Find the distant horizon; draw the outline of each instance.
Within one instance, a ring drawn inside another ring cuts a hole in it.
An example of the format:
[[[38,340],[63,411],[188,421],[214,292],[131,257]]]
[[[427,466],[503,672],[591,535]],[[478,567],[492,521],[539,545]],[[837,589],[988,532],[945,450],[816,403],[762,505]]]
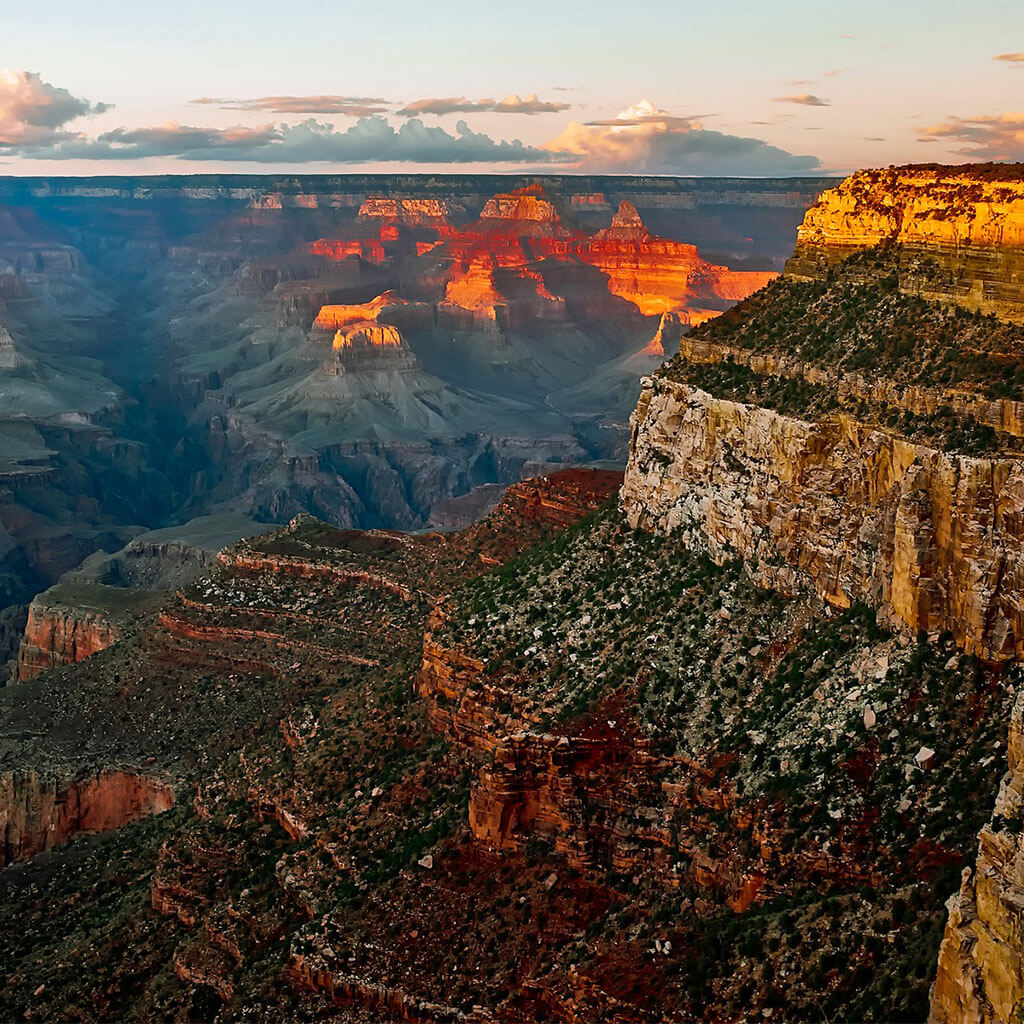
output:
[[[701,181],[728,180],[744,181],[841,179],[849,175],[836,172],[749,175],[723,174],[716,175],[586,172],[472,171],[451,170],[439,171],[333,171],[329,172],[307,171],[231,171],[206,172],[127,172],[87,174],[20,174],[0,173],[0,181],[80,181],[145,179],[150,180],[183,179],[263,178],[267,179],[298,178],[385,178],[404,177],[427,178],[508,178],[555,179],[562,178],[631,180],[646,179]],[[969,164],[964,167],[976,167],[981,165]],[[859,168],[864,170],[877,168]]]

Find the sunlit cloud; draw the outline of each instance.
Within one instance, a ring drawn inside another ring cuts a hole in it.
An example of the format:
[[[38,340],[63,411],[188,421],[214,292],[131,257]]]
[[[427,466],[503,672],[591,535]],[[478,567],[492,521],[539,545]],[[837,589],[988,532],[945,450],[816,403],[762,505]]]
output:
[[[1024,66],[1024,52],[1018,52],[1014,53],[1006,53],[995,55],[993,60],[1009,63],[1020,66]]]
[[[535,93],[523,98],[517,94],[513,94],[500,101],[496,101],[492,99],[470,100],[465,97],[430,98],[413,101],[396,112],[401,116],[444,115],[456,113],[473,113],[484,112],[525,114],[530,115],[561,112],[570,108],[571,104],[557,101],[541,101]]]
[[[39,74],[16,69],[0,70],[0,149],[29,145],[47,145],[75,135],[64,127],[72,121],[87,115],[103,113],[110,108],[110,104],[92,102],[74,96],[66,89],[56,87],[44,81]]]
[[[983,115],[969,118],[949,117],[944,122],[921,129],[922,134],[918,141],[934,141],[945,139],[963,143],[955,152],[976,159],[990,161],[1011,161],[1024,160],[1024,113],[1008,112],[996,115]]]
[[[781,175],[809,173],[821,165],[818,157],[798,156],[759,140],[706,129],[697,120],[672,116],[645,99],[610,119],[585,123],[573,122],[546,146],[554,153],[572,155],[574,169],[597,172],[715,175]]]
[[[804,93],[798,94],[774,97],[772,101],[817,107],[822,107],[831,106],[830,101],[812,94]]]
[[[252,99],[238,99],[203,97],[190,101],[192,105],[208,105],[235,111],[256,111],[283,114],[322,114],[362,117],[387,112],[392,105],[390,101],[380,97],[346,96],[330,94],[309,96],[269,96]]]

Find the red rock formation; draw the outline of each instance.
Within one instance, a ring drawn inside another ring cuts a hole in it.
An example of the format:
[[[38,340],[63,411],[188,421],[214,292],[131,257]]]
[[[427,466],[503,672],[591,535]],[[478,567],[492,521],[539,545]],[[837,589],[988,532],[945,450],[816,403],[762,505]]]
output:
[[[369,322],[377,322],[384,311],[396,306],[409,305],[394,290],[387,290],[368,302],[360,304],[338,305],[322,305],[314,321],[314,326],[330,330],[336,330],[354,323]]]
[[[348,240],[338,239],[331,240],[325,239],[320,239],[313,243],[311,252],[315,255],[323,256],[333,260],[341,260],[351,257],[357,257],[372,263],[384,263],[386,256],[382,242],[378,239],[352,239]]]
[[[447,211],[426,201],[380,199],[367,201],[353,230],[366,237],[316,242],[312,252],[338,260],[353,254],[380,263],[391,253],[407,255],[431,253],[442,265],[444,296],[438,306],[439,322],[457,328],[492,323],[502,330],[527,329],[566,318],[566,297],[551,293],[540,270],[545,260],[556,260],[571,267],[580,262],[594,266],[606,275],[608,292],[631,303],[643,316],[687,309],[687,322],[695,324],[715,315],[728,304],[755,291],[777,275],[770,272],[738,272],[702,261],[695,246],[650,235],[632,204],[622,203],[610,227],[592,236],[564,224],[553,201],[539,184],[493,196],[485,205],[477,222],[461,228],[447,223]],[[338,307],[326,307],[317,321],[319,326],[328,326]],[[590,205],[604,203],[604,197],[597,194]],[[580,287],[594,288],[590,280]],[[413,241],[410,229],[419,233]]]
[[[575,522],[595,507],[615,494],[622,481],[622,475],[616,471],[567,469],[547,476],[530,479],[510,487],[495,513],[513,519],[542,521],[563,528]]]
[[[634,206],[625,200],[620,206],[609,228],[599,232],[588,243],[579,245],[578,254],[581,259],[598,267],[609,276],[609,291],[635,304],[643,315],[657,315],[693,304],[695,300],[736,300],[752,293],[777,276],[774,272],[739,272],[709,264],[700,258],[695,246],[653,236],[646,230]]]
[[[100,832],[118,828],[132,821],[168,810],[174,804],[174,790],[169,783],[128,770],[106,769],[76,780],[45,778],[33,770],[6,772],[0,776],[0,834],[4,838],[0,854],[0,865],[29,858],[52,847],[63,844],[80,832]]]
[[[24,635],[18,654],[17,681],[26,681],[53,667],[77,662],[110,646],[120,638],[121,630],[105,613],[94,610],[51,606],[37,599],[30,606]]]

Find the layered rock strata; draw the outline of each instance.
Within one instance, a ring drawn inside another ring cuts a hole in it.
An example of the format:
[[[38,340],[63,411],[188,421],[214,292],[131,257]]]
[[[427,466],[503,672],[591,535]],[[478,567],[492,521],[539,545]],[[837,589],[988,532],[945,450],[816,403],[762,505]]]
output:
[[[1024,589],[1024,462],[1014,458],[981,459],[941,452],[840,415],[813,424],[763,409],[723,400],[683,383],[648,378],[633,418],[631,451],[621,498],[630,525],[657,532],[683,531],[718,561],[740,557],[763,584],[791,593],[807,585],[839,608],[861,601],[880,606],[888,618],[910,629],[938,633],[949,629],[961,646],[993,661],[1024,658],[1024,621],[1020,596]]]
[[[1024,323],[1024,293],[1020,284],[1024,266],[1024,180],[1017,169],[998,166],[949,168],[925,165],[856,172],[836,188],[823,192],[807,213],[799,230],[795,254],[786,267],[787,276],[806,278],[822,277],[830,265],[861,249],[881,245],[899,248],[901,264],[900,281],[902,289],[929,299],[951,302],[1017,323]],[[943,272],[937,285],[932,275],[920,276],[918,266],[923,260],[938,265]]]
[[[121,827],[129,822],[168,810],[174,804],[174,788],[164,780],[148,777],[131,770],[110,768],[73,780],[46,777],[33,770],[7,772],[0,776],[0,834],[4,838],[0,850],[0,865],[27,858],[64,843],[80,832],[100,832]]]
[[[49,603],[44,596],[33,601],[29,608],[25,632],[18,652],[17,671],[18,681],[26,681],[53,667],[75,663],[110,646],[121,638],[121,628],[106,612],[88,608],[63,607]]]

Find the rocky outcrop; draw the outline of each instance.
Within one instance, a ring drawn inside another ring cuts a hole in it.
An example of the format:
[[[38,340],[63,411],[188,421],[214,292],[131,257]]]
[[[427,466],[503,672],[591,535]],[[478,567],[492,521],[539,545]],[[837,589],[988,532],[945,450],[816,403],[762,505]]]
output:
[[[529,520],[543,522],[562,529],[574,523],[614,494],[621,481],[621,474],[615,470],[567,469],[551,475],[533,478],[514,485],[507,490],[497,515],[519,522]]]
[[[687,306],[699,307],[702,303],[711,307],[702,314],[695,307],[691,323],[697,323],[713,315],[722,302],[742,298],[762,287],[777,276],[774,272],[732,271],[725,267],[715,266],[701,259],[696,246],[653,236],[647,231],[633,203],[623,200],[610,226],[579,247],[579,257],[608,275],[608,288],[614,294],[631,302],[645,315],[658,315]]]
[[[106,769],[74,780],[49,777],[32,770],[6,772],[0,775],[0,834],[4,838],[0,850],[0,865],[30,858],[41,852],[62,844],[80,832],[100,832],[121,827],[129,822],[168,810],[174,804],[174,789],[168,781],[145,776],[127,769]]]
[[[554,225],[560,222],[559,214],[543,186],[538,183],[507,193],[499,193],[487,201],[481,213],[481,220],[532,222],[536,224]]]
[[[336,330],[356,323],[378,321],[382,312],[393,307],[407,304],[395,291],[387,290],[368,302],[359,304],[328,304],[321,307],[314,321],[314,326],[330,330]]]
[[[900,288],[923,297],[954,303],[1017,323],[1024,323],[1024,293],[1019,285],[1024,267],[1024,180],[1011,169],[997,166],[949,168],[925,165],[857,172],[822,194],[808,211],[799,230],[795,254],[786,267],[787,277],[820,278],[831,264],[859,249],[882,245],[900,249]],[[939,275],[921,273],[922,261],[939,266]]]
[[[17,678],[20,683],[26,681],[53,667],[75,663],[112,645],[121,637],[121,629],[106,612],[85,607],[68,607],[48,602],[45,593],[30,604],[24,635],[18,652]]]
[[[398,329],[390,325],[382,325],[370,322],[352,324],[348,327],[337,329],[331,346],[335,352],[353,350],[361,348],[401,348],[404,342]]]
[[[741,557],[763,584],[791,593],[806,585],[840,608],[861,601],[880,606],[887,618],[912,630],[951,631],[961,646],[993,661],[1024,658],[1024,517],[1024,461],[1015,458],[981,459],[946,453],[907,441],[843,415],[812,424],[763,409],[718,399],[687,384],[647,378],[633,419],[631,451],[621,498],[629,523],[659,533],[682,531],[717,560]]]
[[[1002,784],[992,820],[980,833],[976,869],[964,868],[961,889],[948,901],[949,917],[941,948],[929,1019],[932,1024],[994,1024],[1019,1020],[1024,1010],[1024,864],[1024,806],[1024,695],[1018,697],[1011,718],[1008,741],[1008,772]]]
[[[366,219],[379,219],[396,221],[406,225],[435,227],[447,223],[452,204],[448,200],[433,198],[406,198],[378,196],[366,199],[359,208],[358,217]]]

